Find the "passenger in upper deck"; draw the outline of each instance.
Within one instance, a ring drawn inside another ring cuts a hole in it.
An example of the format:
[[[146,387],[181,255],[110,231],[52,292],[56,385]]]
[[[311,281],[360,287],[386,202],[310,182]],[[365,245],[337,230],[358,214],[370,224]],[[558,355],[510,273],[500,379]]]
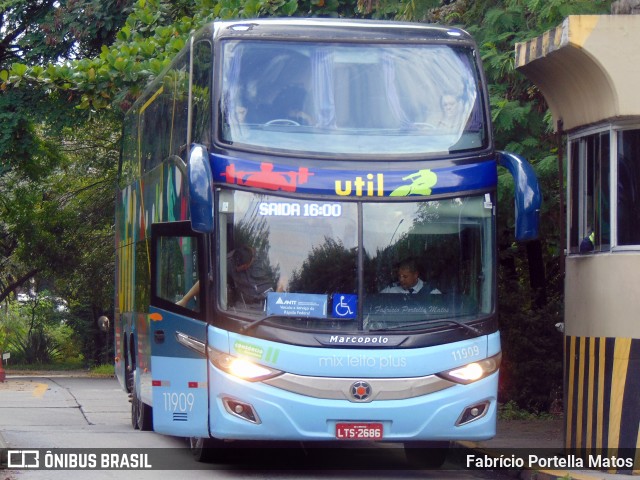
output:
[[[460,116],[461,112],[462,103],[459,97],[451,93],[445,93],[441,99],[441,113],[442,115],[436,126],[439,130],[449,130],[447,131],[457,130],[460,125],[461,120]]]
[[[235,106],[235,119],[237,123],[241,124],[245,123],[247,115],[248,110],[246,106],[241,103]]]

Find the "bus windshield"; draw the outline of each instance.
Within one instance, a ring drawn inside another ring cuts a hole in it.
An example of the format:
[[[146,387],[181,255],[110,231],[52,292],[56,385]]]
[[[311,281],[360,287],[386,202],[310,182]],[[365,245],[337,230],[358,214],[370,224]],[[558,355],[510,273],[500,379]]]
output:
[[[356,156],[409,156],[437,154],[486,148],[485,123],[477,73],[470,49],[437,44],[361,44],[234,40],[226,40],[222,47],[222,91],[220,101],[220,141],[235,148],[283,151],[329,156],[337,154]]]
[[[223,190],[219,195],[220,246],[221,250],[220,292],[221,308],[248,321],[268,317],[268,323],[286,328],[339,331],[417,330],[442,325],[446,319],[464,323],[493,312],[492,288],[494,261],[492,250],[493,218],[492,198],[490,194],[421,202],[316,202],[241,191]]]

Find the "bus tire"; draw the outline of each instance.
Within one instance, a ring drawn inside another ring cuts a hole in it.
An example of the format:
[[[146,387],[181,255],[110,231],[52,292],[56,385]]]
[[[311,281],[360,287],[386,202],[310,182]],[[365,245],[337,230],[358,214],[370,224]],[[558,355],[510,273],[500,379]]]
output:
[[[224,459],[227,446],[225,442],[221,440],[213,438],[193,437],[189,439],[192,456],[197,462],[217,462]]]
[[[446,441],[421,441],[417,442],[408,442],[404,444],[405,455],[409,463],[416,467],[428,469],[439,469],[444,463],[448,453],[450,442]]]
[[[139,397],[137,391],[135,376],[132,384],[131,397],[131,421],[134,429],[139,429],[142,431],[149,431],[153,430],[153,421],[152,408],[143,402]]]

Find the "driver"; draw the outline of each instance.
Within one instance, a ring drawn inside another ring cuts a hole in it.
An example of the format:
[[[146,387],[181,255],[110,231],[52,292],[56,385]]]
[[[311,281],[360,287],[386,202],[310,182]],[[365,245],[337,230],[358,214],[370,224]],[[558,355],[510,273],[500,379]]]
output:
[[[271,112],[274,119],[285,119],[294,121],[302,125],[311,125],[313,121],[311,116],[303,110],[307,93],[303,87],[298,85],[289,85],[280,91],[272,103],[272,107]]]
[[[430,290],[419,276],[418,262],[413,258],[408,258],[401,261],[398,265],[398,282],[383,289],[380,293],[390,293],[413,294],[429,292],[431,294],[442,294],[437,288],[431,289]]]

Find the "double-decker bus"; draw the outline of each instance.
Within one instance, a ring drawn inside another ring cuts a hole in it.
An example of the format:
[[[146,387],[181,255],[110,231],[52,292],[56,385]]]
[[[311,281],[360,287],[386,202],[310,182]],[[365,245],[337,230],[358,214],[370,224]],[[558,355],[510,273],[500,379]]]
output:
[[[133,427],[188,438],[198,459],[233,440],[357,441],[403,442],[409,457],[420,458],[431,447],[447,447],[450,441],[487,439],[495,435],[498,375],[502,353],[496,315],[496,189],[498,164],[506,166],[516,178],[516,236],[523,241],[536,236],[540,196],[535,176],[525,160],[494,150],[486,87],[476,47],[469,35],[460,29],[404,23],[337,20],[267,19],[212,23],[194,34],[169,67],[146,88],[125,118],[116,219],[116,373],[131,397]],[[426,461],[441,462],[446,448],[431,451]]]

